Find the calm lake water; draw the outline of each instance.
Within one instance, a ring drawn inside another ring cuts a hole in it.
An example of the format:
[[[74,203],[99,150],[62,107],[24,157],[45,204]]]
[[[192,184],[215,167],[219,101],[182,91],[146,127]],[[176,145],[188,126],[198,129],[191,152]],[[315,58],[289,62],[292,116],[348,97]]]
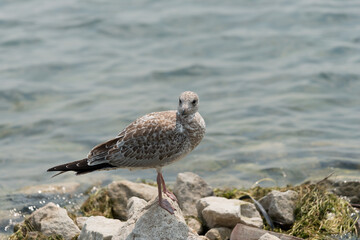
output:
[[[260,179],[271,178],[274,182],[263,183],[273,185],[296,184],[312,178],[322,178],[334,171],[337,177],[359,178],[360,169],[360,1],[311,0],[287,1],[246,0],[238,1],[120,1],[116,0],[100,1],[67,0],[61,1],[31,0],[9,1],[0,1],[0,213],[0,218],[21,205],[8,198],[19,189],[27,186],[60,182],[79,181],[85,185],[125,178],[131,180],[145,179],[155,181],[155,170],[134,171],[122,170],[95,173],[76,177],[71,172],[54,178],[45,170],[54,165],[84,158],[93,146],[115,136],[128,124],[136,118],[150,112],[177,108],[178,95],[185,90],[196,91],[200,97],[200,111],[207,124],[207,134],[196,150],[183,160],[165,168],[164,175],[167,182],[174,182],[178,172],[194,171],[214,186],[250,186]]]

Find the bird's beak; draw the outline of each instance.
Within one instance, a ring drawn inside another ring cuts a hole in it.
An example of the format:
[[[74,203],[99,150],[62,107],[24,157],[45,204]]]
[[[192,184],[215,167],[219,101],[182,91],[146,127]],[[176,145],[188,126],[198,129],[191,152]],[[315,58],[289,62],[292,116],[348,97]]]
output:
[[[188,106],[187,105],[183,105],[181,112],[182,115],[185,115],[188,110]]]

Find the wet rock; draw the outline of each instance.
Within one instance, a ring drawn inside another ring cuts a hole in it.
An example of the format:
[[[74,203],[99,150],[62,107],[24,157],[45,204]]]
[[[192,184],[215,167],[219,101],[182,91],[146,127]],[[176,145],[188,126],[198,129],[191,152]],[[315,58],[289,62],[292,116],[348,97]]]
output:
[[[140,198],[136,197],[131,197],[128,201],[127,210],[128,214],[128,219],[129,219],[133,216],[137,214],[144,208],[147,203],[146,201]]]
[[[108,185],[108,193],[112,203],[113,203],[113,211],[114,217],[123,220],[127,220],[127,209],[128,199],[134,196],[148,201],[157,196],[157,188],[146,184],[139,183],[135,183],[128,181],[125,180],[121,181],[116,181]]]
[[[231,228],[241,221],[249,223],[258,227],[262,225],[262,220],[260,215],[253,204],[243,201],[235,199],[228,199],[221,197],[207,197],[199,200],[197,204],[197,209],[200,215],[205,221],[207,226],[211,228],[218,227],[227,227]],[[249,206],[246,205],[253,205]]]
[[[297,198],[298,200],[298,195],[295,191],[289,190],[285,192],[281,192],[276,190],[274,190],[259,200],[260,203],[268,213],[274,222],[277,222],[288,226],[293,224],[295,219],[294,214],[295,206]]]
[[[73,193],[77,191],[80,186],[80,184],[76,182],[66,182],[64,183],[57,183],[40,185],[32,186],[28,186],[21,189],[18,191],[24,194],[64,194]]]
[[[197,219],[193,217],[188,217],[185,219],[187,224],[190,228],[191,229],[198,234],[200,234],[203,230],[201,222]]]
[[[77,217],[76,219],[76,223],[80,230],[82,229],[86,221],[89,217]]]
[[[47,205],[37,210],[30,215],[29,220],[29,224],[34,227],[34,230],[38,231],[47,236],[55,234],[62,235],[66,240],[71,239],[75,236],[80,233],[80,230],[68,215],[66,210],[57,206],[53,203],[48,203]]]
[[[179,202],[180,207],[182,210],[185,216],[197,216],[196,206],[196,202],[200,199],[208,196],[212,196],[213,192],[212,187],[207,184],[201,177],[191,172],[187,172],[183,173],[178,174],[174,188],[174,192]]]
[[[231,229],[223,227],[218,227],[220,228],[213,228],[208,231],[205,235],[209,240],[226,240],[230,239],[231,231]]]
[[[177,203],[168,198],[164,196],[171,204],[176,210],[173,215],[167,212],[167,211],[160,207],[158,203],[158,199],[155,199],[147,203],[145,207],[141,210],[136,212],[128,221],[124,223],[119,235],[112,238],[115,240],[122,240],[126,239],[130,240],[137,239],[149,239],[147,240],[156,239],[177,239],[181,240],[186,239],[196,239],[198,236],[192,232],[186,224],[182,212]]]
[[[109,240],[113,238],[113,236],[118,235],[123,224],[120,220],[106,218],[102,216],[92,216],[87,219],[81,231],[81,233],[78,239],[81,240],[100,240],[104,239],[105,240]]]
[[[347,197],[352,204],[360,204],[360,181],[340,181],[333,183],[333,185],[334,189],[332,190],[336,195]]]
[[[279,238],[275,236],[268,233],[266,233],[260,237],[259,240],[281,240]]]

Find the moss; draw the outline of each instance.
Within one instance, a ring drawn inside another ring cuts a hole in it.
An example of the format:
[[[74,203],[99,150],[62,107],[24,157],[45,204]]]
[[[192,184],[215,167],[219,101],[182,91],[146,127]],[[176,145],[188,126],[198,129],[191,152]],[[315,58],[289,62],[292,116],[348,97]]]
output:
[[[112,202],[109,196],[108,191],[106,188],[101,188],[94,193],[90,195],[88,199],[83,203],[80,209],[82,211],[85,216],[103,216],[109,218],[113,218]]]
[[[34,227],[32,226],[28,220],[29,219],[25,219],[23,223],[14,227],[14,232],[9,238],[9,240],[30,240],[34,239],[39,240],[61,240],[65,239],[60,235],[56,235],[56,234],[50,236],[46,236],[39,232],[36,232]]]
[[[330,235],[343,235],[348,233],[352,233],[357,235],[356,222],[357,219],[350,217],[356,212],[347,201],[327,191],[327,189],[320,185],[310,184],[298,186],[299,197],[295,211],[295,222],[291,229],[287,232],[290,234],[301,238],[320,239],[328,239]]]
[[[226,188],[220,189],[222,188],[215,188],[214,191],[215,196],[228,198],[229,199],[233,199],[238,198],[244,195],[251,195],[254,199],[259,199],[267,194],[273,190],[278,190],[280,191],[286,188],[273,187],[271,188],[264,188],[259,186],[249,189]],[[287,189],[291,189],[291,186],[288,186]]]

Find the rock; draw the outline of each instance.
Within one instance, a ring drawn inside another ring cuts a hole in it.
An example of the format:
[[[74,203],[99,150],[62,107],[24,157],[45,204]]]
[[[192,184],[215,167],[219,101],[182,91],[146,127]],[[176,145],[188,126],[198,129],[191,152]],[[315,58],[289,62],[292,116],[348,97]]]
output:
[[[33,229],[42,233],[47,236],[53,235],[54,234],[58,234],[63,236],[65,240],[71,239],[75,236],[80,233],[80,230],[68,215],[66,210],[57,206],[53,203],[50,202],[45,206],[37,210],[30,215],[29,220],[29,224],[35,228]]]
[[[264,234],[268,233],[277,237],[282,240],[301,240],[301,238],[299,238],[292,236],[284,234],[273,232],[249,226],[240,223],[235,226],[231,234],[230,240],[259,240]]]
[[[123,223],[119,220],[106,218],[102,216],[92,216],[87,219],[81,231],[81,233],[78,239],[81,240],[109,240],[113,238],[113,236],[118,235],[123,225]]]
[[[263,221],[261,217],[254,204],[242,204],[240,207],[240,213],[241,213],[239,222],[249,226],[251,226],[259,228],[263,228]]]
[[[285,192],[281,192],[276,190],[274,190],[259,200],[259,203],[262,205],[274,222],[278,222],[284,225],[292,225],[295,219],[294,214],[295,206],[297,198],[298,200],[298,195],[295,191],[289,190]]]
[[[121,230],[119,235],[116,236],[112,239],[117,240],[125,240],[123,239],[132,240],[142,240],[173,239],[171,240],[197,239],[197,234],[192,233],[188,226],[186,224],[181,210],[176,202],[174,202],[166,196],[164,196],[176,210],[173,215],[169,213],[165,210],[159,206],[157,198],[153,200],[148,202],[145,207],[141,210],[136,212],[124,225]]]
[[[339,181],[339,182],[332,183],[334,188],[332,191],[336,194],[340,196],[344,196],[348,198],[351,204],[360,204],[360,181]]]
[[[281,240],[279,238],[275,236],[268,233],[266,233],[260,237],[259,240]]]
[[[221,197],[207,197],[199,200],[197,204],[197,209],[200,215],[204,220],[209,228],[220,227],[227,227],[232,228],[238,223],[242,221],[257,227],[262,227],[262,220],[260,215],[253,204],[243,201],[235,199],[228,199]],[[253,206],[246,206],[251,205]]]
[[[121,181],[117,181],[113,182],[107,186],[108,190],[109,197],[113,203],[113,213],[114,217],[123,220],[127,220],[127,209],[128,199],[134,196],[149,201],[153,198],[157,196],[157,188],[146,184],[139,183],[135,183],[128,181],[125,180]]]
[[[186,218],[185,219],[185,220],[190,229],[191,229],[198,234],[200,234],[203,230],[201,222],[197,219],[193,217],[188,217]]]
[[[205,235],[209,240],[226,240],[230,239],[231,231],[231,229],[223,227],[219,227],[221,228],[213,228],[208,231]]]
[[[89,217],[77,217],[76,219],[76,223],[80,230],[82,229],[86,221]]]
[[[32,186],[25,187],[19,190],[21,193],[26,194],[61,194],[74,193],[80,186],[80,184],[76,182],[66,182],[64,183],[57,183],[40,185]]]
[[[147,203],[146,201],[140,198],[136,197],[132,197],[128,200],[127,209],[127,216],[129,220],[132,216],[133,216],[137,214],[144,208]]]
[[[178,174],[174,188],[174,192],[179,202],[180,207],[182,210],[185,216],[198,216],[196,209],[196,202],[200,199],[209,196],[213,196],[213,191],[211,187],[199,176],[191,172],[186,172],[184,173],[180,173]]]

